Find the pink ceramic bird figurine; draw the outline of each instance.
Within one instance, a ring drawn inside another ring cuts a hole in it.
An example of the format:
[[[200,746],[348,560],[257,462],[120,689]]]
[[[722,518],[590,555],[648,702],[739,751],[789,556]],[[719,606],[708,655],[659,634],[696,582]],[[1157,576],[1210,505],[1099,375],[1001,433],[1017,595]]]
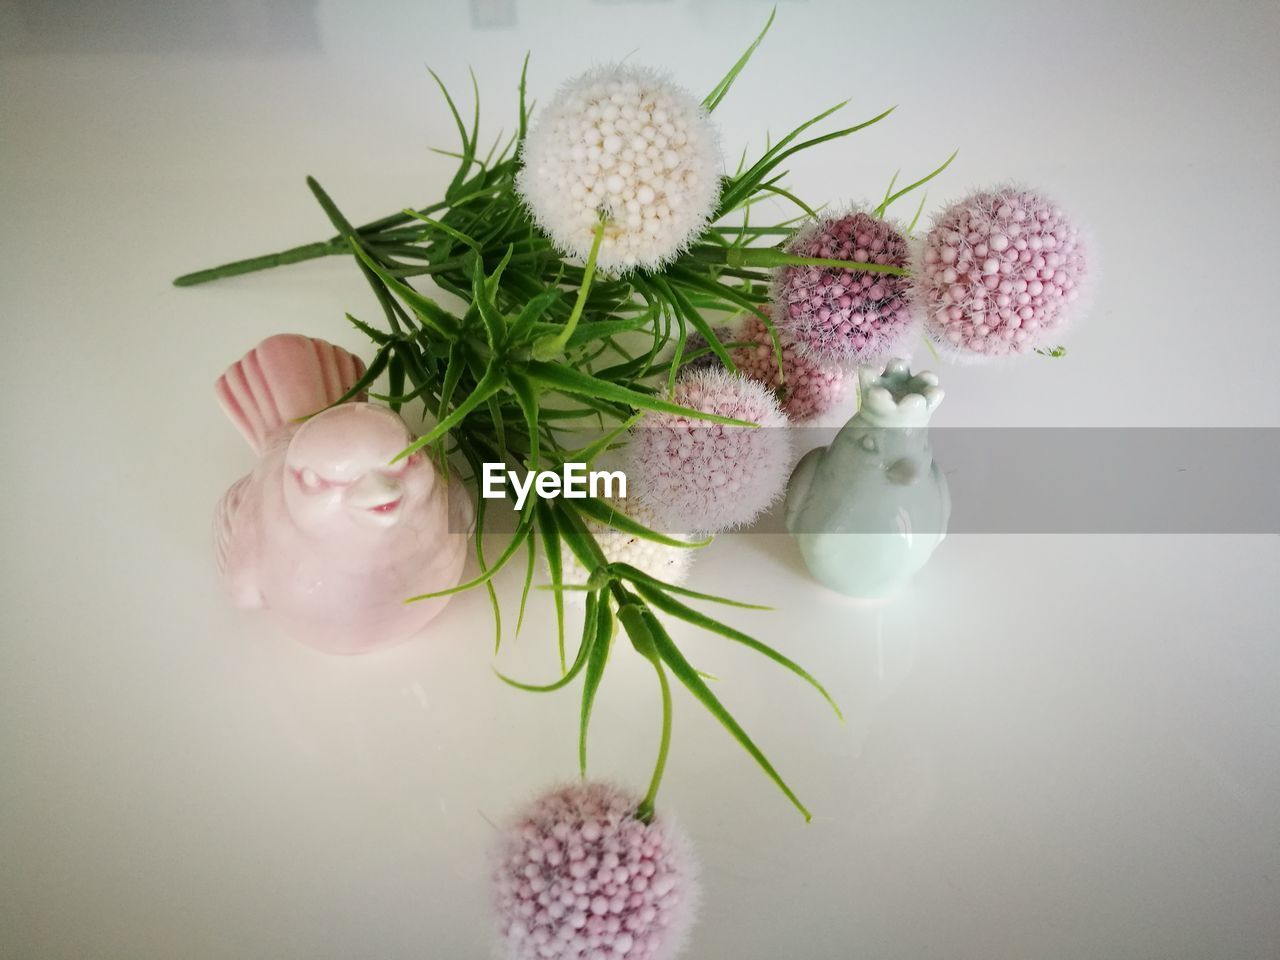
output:
[[[232,367],[216,382],[216,395],[223,408],[260,458],[254,470],[231,487],[218,506],[215,528],[217,565],[234,604],[247,608],[266,607],[296,639],[327,652],[349,654],[381,649],[410,637],[441,610],[448,597],[405,604],[406,597],[447,589],[459,582],[473,523],[472,505],[456,474],[443,475],[421,452],[394,464],[390,461],[414,439],[401,417],[388,408],[360,401],[331,406],[357,383],[365,368],[357,357],[327,342],[298,335],[276,335],[265,340]],[[299,425],[297,418],[317,414]]]

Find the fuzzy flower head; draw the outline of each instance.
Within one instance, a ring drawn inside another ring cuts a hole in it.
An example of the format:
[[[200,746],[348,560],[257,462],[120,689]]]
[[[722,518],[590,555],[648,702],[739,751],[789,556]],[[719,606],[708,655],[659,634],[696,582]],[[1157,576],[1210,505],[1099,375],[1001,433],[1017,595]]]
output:
[[[587,258],[602,214],[606,222],[596,265],[603,273],[617,275],[636,268],[653,269],[672,261],[705,227],[718,199],[720,163],[715,131],[705,110],[695,98],[654,71],[641,67],[613,65],[593,69],[566,84],[539,116],[524,143],[517,187],[539,226],[565,254]]]
[[[729,350],[730,358],[743,376],[762,384],[778,396],[784,413],[791,422],[801,422],[822,415],[840,402],[847,393],[847,382],[843,369],[838,365],[822,362],[804,353],[794,343],[782,342],[781,373],[770,332],[762,319],[753,313],[742,314],[737,327],[716,331],[722,342],[745,344]],[[716,354],[708,354],[693,362],[693,368],[720,366]],[[705,340],[694,335],[686,343],[686,353],[704,347]]]
[[[590,518],[583,519],[608,561],[626,563],[659,580],[679,585],[686,579],[695,549],[665,545],[618,529]],[[677,539],[690,540],[689,536],[664,530],[653,508],[638,499],[603,498],[602,502],[646,527]],[[589,573],[568,547],[561,543],[562,580],[566,584],[584,584],[589,578]],[[565,595],[570,601],[584,596],[581,592],[569,591]]]
[[[648,412],[632,430],[627,450],[629,462],[627,473],[646,506],[651,509],[662,529],[712,534],[750,523],[780,495],[789,470],[790,441],[785,418],[773,393],[762,384],[721,368],[688,369],[677,382],[672,402],[698,411],[758,424],[754,427],[725,425],[681,415]]]
[[[776,322],[782,334],[798,351],[817,360],[850,366],[879,363],[898,353],[915,326],[910,280],[907,276],[815,266],[788,266],[777,269],[772,291]],[[910,255],[905,235],[891,223],[862,211],[844,216],[819,220],[799,232],[787,246],[787,252],[802,256],[909,268]]]
[[[682,947],[694,917],[699,890],[696,867],[688,842],[678,829],[658,816],[646,824],[634,816],[639,800],[604,783],[582,783],[558,789],[536,800],[501,835],[493,877],[493,895],[506,960],[593,960],[597,958],[636,960],[670,960]]]
[[[979,358],[1022,353],[1047,343],[1062,331],[1088,272],[1085,248],[1078,230],[1057,206],[1037,192],[1010,187],[976,193],[945,209],[926,238],[918,272],[919,291],[926,311],[926,331],[942,346],[964,357]]]

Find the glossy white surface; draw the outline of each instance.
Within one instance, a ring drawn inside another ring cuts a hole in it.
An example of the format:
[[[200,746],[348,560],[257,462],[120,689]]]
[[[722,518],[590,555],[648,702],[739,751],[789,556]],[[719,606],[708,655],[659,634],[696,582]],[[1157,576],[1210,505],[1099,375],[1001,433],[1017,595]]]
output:
[[[0,955],[24,958],[477,957],[488,955],[484,850],[494,822],[546,783],[574,775],[576,697],[522,695],[492,678],[488,601],[479,593],[455,601],[421,640],[381,656],[334,660],[278,638],[262,618],[228,609],[215,588],[208,521],[215,500],[252,459],[211,398],[212,379],[265,334],[292,329],[362,348],[341,314],[373,312],[356,270],[336,259],[182,292],[167,281],[184,270],[328,235],[301,179],[311,172],[360,220],[436,194],[449,166],[425,150],[453,136],[421,64],[427,60],[461,91],[468,62],[478,68],[491,132],[511,115],[519,56],[532,47],[531,82],[540,95],[587,64],[625,54],[672,70],[696,92],[710,87],[768,14],[762,3],[253,3],[0,0],[0,275],[5,493],[0,516]],[[952,537],[897,606],[856,608],[814,586],[784,538],[727,536],[697,560],[692,586],[759,598],[779,611],[731,616],[812,668],[847,709],[843,727],[801,683],[726,643],[686,631],[676,634],[816,814],[807,828],[717,725],[682,695],[663,805],[683,821],[705,860],[707,897],[692,958],[1273,958],[1280,955],[1280,542],[1276,536]],[[851,4],[785,2],[775,31],[718,114],[727,156],[850,94],[850,118],[901,103],[892,122],[794,164],[791,181],[811,199],[877,197],[897,166],[917,176],[962,147],[933,202],[1007,175],[1047,186],[1090,223],[1104,249],[1106,275],[1092,320],[1072,338],[1066,360],[945,369],[948,400],[934,425],[1280,425],[1280,332],[1272,304],[1280,154],[1280,9],[1271,3]],[[625,656],[608,672],[592,732],[595,771],[643,786],[658,732],[652,675]],[[542,678],[555,670],[542,597],[527,630],[502,657],[507,669]],[[1223,389],[1203,390],[1205,363],[1220,354]]]

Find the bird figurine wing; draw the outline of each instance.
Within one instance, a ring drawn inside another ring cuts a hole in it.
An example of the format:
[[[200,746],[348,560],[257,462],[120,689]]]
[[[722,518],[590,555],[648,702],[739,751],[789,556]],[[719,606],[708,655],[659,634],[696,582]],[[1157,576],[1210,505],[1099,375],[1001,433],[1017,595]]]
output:
[[[806,503],[815,472],[826,451],[827,447],[820,447],[809,451],[798,462],[791,475],[786,493],[785,504],[785,522],[789,530],[796,532],[800,527],[800,517]]]
[[[227,591],[235,605],[244,608],[263,607],[263,600],[254,575],[254,564],[250,561],[253,551],[247,549],[246,538],[252,534],[252,525],[244,525],[242,512],[253,478],[252,474],[242,478],[231,487],[219,502],[214,520],[215,562]]]

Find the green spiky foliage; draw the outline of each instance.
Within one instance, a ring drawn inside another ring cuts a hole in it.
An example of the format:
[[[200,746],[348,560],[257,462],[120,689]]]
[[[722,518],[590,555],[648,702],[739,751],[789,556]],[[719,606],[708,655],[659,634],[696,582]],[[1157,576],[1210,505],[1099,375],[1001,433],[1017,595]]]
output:
[[[731,370],[735,367],[711,320],[726,313],[753,311],[774,331],[765,305],[772,268],[793,263],[902,274],[898,268],[792,256],[782,249],[796,221],[753,225],[751,208],[764,199],[781,198],[796,207],[798,220],[818,213],[784,186],[788,158],[821,144],[840,140],[883,120],[891,109],[848,127],[808,134],[846,105],[838,104],[805,121],[723,180],[718,208],[706,233],[667,268],[610,278],[595,275],[593,254],[583,265],[564,258],[538,230],[515,189],[520,147],[528,125],[527,59],[520,80],[517,128],[505,145],[481,153],[478,102],[468,124],[440,78],[436,77],[459,134],[458,167],[440,201],[354,227],[318,182],[307,183],[337,232],[331,239],[182,276],[174,283],[185,286],[329,255],[352,255],[382,310],[380,325],[347,315],[377,352],[346,400],[386,376],[387,393],[372,395],[394,408],[419,400],[436,421],[401,457],[422,448],[468,466],[474,483],[486,462],[501,462],[513,469],[558,469],[564,462],[593,462],[646,411],[682,413],[699,419],[737,423],[677,406],[668,399],[680,367],[711,351]],[[545,555],[556,611],[560,677],[544,685],[525,683],[498,674],[506,683],[535,693],[561,690],[581,679],[579,762],[585,776],[588,728],[595,697],[621,627],[632,648],[653,666],[661,688],[663,721],[658,758],[641,814],[651,816],[671,740],[671,677],[717,718],[807,820],[808,810],[674,641],[659,614],[713,633],[760,653],[813,686],[839,712],[829,695],[809,673],[777,650],[697,609],[685,601],[752,607],[664,582],[605,556],[589,528],[589,520],[677,548],[702,547],[650,530],[599,500],[541,500],[531,496],[518,515],[514,531],[496,557],[485,553],[486,500],[478,498],[475,549],[480,575],[444,594],[484,586],[494,609],[496,648],[502,637],[501,609],[492,578],[524,551],[525,569],[518,621],[523,619],[539,545]],[[575,646],[567,650],[563,597],[566,590],[585,591],[585,614]],[[772,15],[758,38],[703,101],[709,111],[719,106],[772,22]],[[563,583],[562,550],[568,550],[590,574],[586,584]],[[425,291],[424,281],[457,297],[466,309],[450,311]],[[887,192],[881,210],[940,171],[902,190]],[[686,338],[695,332],[704,346],[686,351]]]

